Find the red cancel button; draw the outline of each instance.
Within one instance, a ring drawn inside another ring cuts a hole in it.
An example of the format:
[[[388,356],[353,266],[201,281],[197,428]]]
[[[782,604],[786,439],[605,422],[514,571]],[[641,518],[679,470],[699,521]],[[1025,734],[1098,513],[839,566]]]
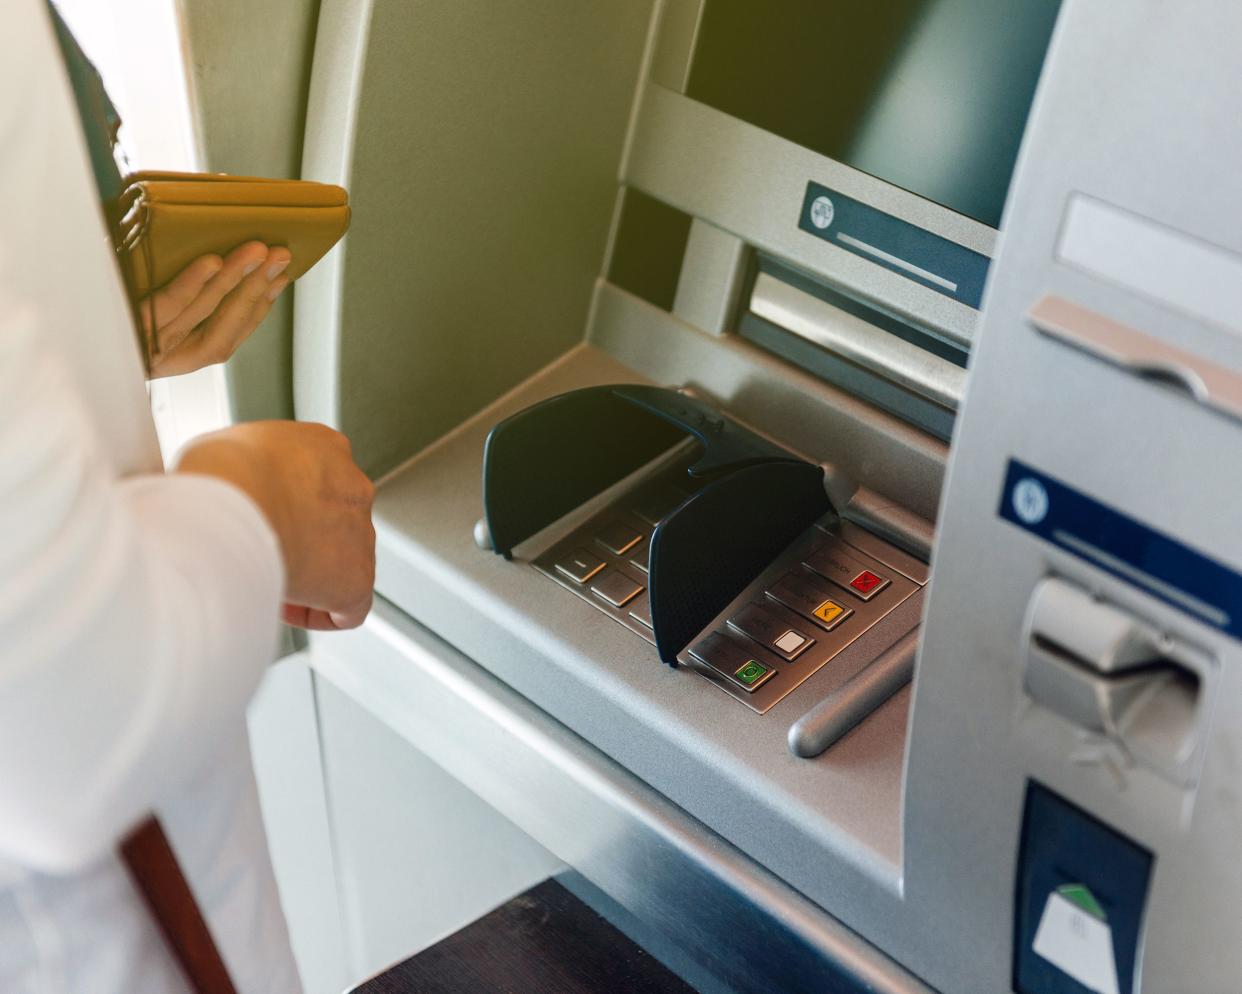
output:
[[[850,587],[865,599],[868,599],[888,585],[889,581],[869,570],[862,570],[848,583]]]

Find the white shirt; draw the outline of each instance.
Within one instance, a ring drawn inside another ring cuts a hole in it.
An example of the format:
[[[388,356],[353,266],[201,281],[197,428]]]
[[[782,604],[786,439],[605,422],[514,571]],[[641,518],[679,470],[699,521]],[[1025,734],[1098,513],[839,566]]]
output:
[[[300,991],[266,853],[244,733],[244,709],[275,649],[283,578],[276,538],[257,508],[238,490],[207,477],[163,476],[130,318],[103,224],[72,97],[43,0],[5,0],[0,17],[0,990],[7,994],[166,994],[187,989],[115,854],[116,842],[153,810],[159,813],[241,993]]]

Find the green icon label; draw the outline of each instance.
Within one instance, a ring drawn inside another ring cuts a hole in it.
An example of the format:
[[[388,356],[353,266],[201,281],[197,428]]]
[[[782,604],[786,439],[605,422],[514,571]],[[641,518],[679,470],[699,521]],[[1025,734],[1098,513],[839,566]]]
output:
[[[1102,922],[1107,922],[1107,917],[1103,909],[1093,894],[1084,884],[1066,884],[1057,888],[1057,893],[1089,915]]]
[[[767,667],[754,660],[749,660],[735,672],[735,677],[743,683],[749,686],[754,684],[765,675],[768,671]]]

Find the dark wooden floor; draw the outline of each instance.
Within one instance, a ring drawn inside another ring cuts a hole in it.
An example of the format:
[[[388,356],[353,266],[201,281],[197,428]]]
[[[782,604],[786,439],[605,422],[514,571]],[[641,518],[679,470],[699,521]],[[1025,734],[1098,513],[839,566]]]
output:
[[[540,994],[695,994],[692,989],[558,883],[548,879],[433,946],[355,989],[355,994]]]

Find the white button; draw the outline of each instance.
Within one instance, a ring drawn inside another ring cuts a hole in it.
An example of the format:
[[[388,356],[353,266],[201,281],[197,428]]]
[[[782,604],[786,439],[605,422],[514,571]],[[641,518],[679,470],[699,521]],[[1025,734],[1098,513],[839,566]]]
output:
[[[776,648],[782,652],[788,654],[793,654],[800,650],[806,643],[807,639],[793,630],[789,630],[777,639],[773,643]]]

